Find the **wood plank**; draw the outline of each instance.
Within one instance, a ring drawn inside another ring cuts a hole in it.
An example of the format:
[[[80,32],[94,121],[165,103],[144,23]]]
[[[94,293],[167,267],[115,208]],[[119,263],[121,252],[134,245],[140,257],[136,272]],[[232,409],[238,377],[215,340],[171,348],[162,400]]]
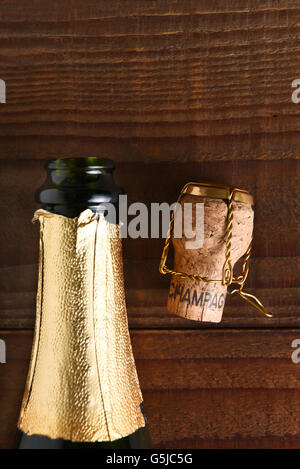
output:
[[[189,330],[183,331],[177,330],[133,331],[132,340],[136,359],[154,359],[159,358],[163,360],[178,359],[241,359],[273,359],[277,358],[290,360],[292,351],[291,344],[293,340],[298,338],[299,334],[299,329],[293,329],[288,330],[282,329],[274,331],[272,330],[258,330],[250,329],[242,331],[232,329],[224,331],[216,330],[207,330],[203,331],[195,330]],[[293,367],[294,373],[300,372],[296,365]]]
[[[249,15],[249,5],[242,0],[226,1],[222,3],[222,9],[218,1],[202,0],[200,5],[198,0],[190,0],[187,2],[173,2],[169,0],[159,1],[153,4],[146,0],[140,0],[137,4],[131,0],[125,0],[114,2],[100,2],[101,10],[99,7],[99,1],[95,0],[87,0],[83,4],[77,0],[73,0],[68,4],[55,0],[50,3],[44,2],[37,2],[33,5],[28,5],[26,0],[13,1],[11,0],[2,0],[4,6],[7,10],[6,22],[19,21],[25,18],[37,21],[46,19],[50,21],[56,20],[59,13],[61,20],[71,21],[75,19],[88,17],[93,13],[97,18],[124,17],[137,15],[146,16],[153,15],[170,16],[174,15],[205,14],[211,13],[224,15],[225,14],[231,15],[234,13]],[[270,6],[269,0],[251,0],[251,12],[256,11],[269,14],[273,12],[287,11],[291,10],[292,12],[299,7],[297,0],[290,0],[288,7],[285,0],[278,0]]]
[[[166,305],[168,290],[130,290],[126,292],[128,311],[129,323],[131,327],[140,328],[209,328],[244,328],[251,327],[258,328],[299,327],[299,298],[300,292],[299,288],[286,289],[255,289],[250,291],[258,297],[272,312],[274,316],[271,320],[267,319],[259,312],[236,296],[228,296],[226,302],[222,322],[218,324],[206,323],[185,320],[167,311]],[[27,316],[25,320],[27,324],[30,324]],[[23,314],[24,310],[16,315]],[[7,322],[3,320],[3,325]]]
[[[272,437],[277,439],[277,448],[281,447],[281,437],[298,438],[299,432],[300,409],[299,400],[299,390],[266,391],[262,390],[216,390],[208,392],[204,390],[156,391],[144,391],[146,410],[152,418],[152,433],[155,445],[161,447],[167,435],[168,440],[166,446],[172,448],[174,444],[178,447],[183,447],[185,438],[195,440],[194,446],[198,447],[198,442],[204,439],[216,440],[220,438],[225,440],[240,439]]]
[[[299,288],[299,257],[276,257],[266,258],[258,257],[251,260],[251,266],[245,287],[252,289],[263,288],[270,289]],[[124,261],[124,269],[125,285],[127,290],[141,290],[142,297],[149,290],[169,289],[170,276],[162,276],[158,271],[159,259],[146,259],[141,261],[128,259]],[[21,264],[16,266],[0,267],[0,273],[1,293],[12,295],[7,299],[12,298],[19,293],[36,293],[37,275],[38,268],[37,264]],[[241,272],[237,267],[236,272]],[[148,305],[150,303],[145,296]],[[6,305],[0,303],[0,307]],[[160,301],[160,306],[164,303]],[[270,276],[266,276],[269,272]]]
[[[235,295],[227,297],[223,319],[220,324],[202,323],[183,319],[168,312],[166,308],[170,277],[161,276],[158,271],[158,260],[126,261],[124,267],[127,304],[130,326],[136,328],[176,327],[183,328],[222,327],[295,327],[300,325],[299,306],[300,293],[299,280],[299,258],[256,258],[252,260],[251,273],[244,290],[255,294],[274,313],[274,318],[269,320],[239,297]],[[0,268],[0,283],[2,288],[0,294],[0,328],[29,328],[34,326],[36,288],[37,282],[37,264]],[[271,274],[269,278],[265,278],[266,272]]]
[[[299,412],[300,367],[291,362],[291,342],[299,336],[299,330],[281,330],[275,331],[246,330],[242,331],[176,331],[131,331],[132,342],[152,435],[156,448],[262,448],[266,447],[289,448],[297,447],[300,440]],[[0,338],[7,342],[7,363],[0,365],[0,448],[11,447],[15,433],[15,427],[28,366],[32,339],[32,331],[1,331]]]
[[[300,255],[299,238],[299,230],[300,208],[297,202],[298,189],[300,182],[299,162],[294,160],[286,161],[254,161],[244,162],[238,161],[213,163],[163,164],[140,164],[132,163],[118,164],[115,179],[128,192],[128,204],[137,201],[145,203],[149,209],[152,202],[165,202],[172,203],[176,200],[181,189],[186,182],[193,180],[211,180],[234,185],[247,189],[254,195],[255,207],[254,255],[263,257],[274,256],[284,256],[288,257]],[[34,193],[41,186],[45,179],[45,160],[36,161],[32,160],[20,161],[1,160],[0,165],[0,185],[1,189],[0,208],[2,216],[5,220],[5,230],[0,230],[0,255],[3,266],[35,263],[37,258],[38,228],[31,224],[32,214],[39,207],[34,201]],[[160,258],[162,249],[162,239],[126,239],[124,243],[124,257],[130,259]],[[20,243],[20,231],[22,235],[22,242]]]
[[[64,156],[80,156],[84,147],[87,154],[102,155],[107,151],[119,161],[180,161],[272,159],[299,158],[300,107],[291,102],[291,84],[295,77],[299,48],[298,42],[300,9],[296,0],[288,3],[279,0],[274,4],[255,1],[249,6],[240,1],[208,2],[189,1],[184,4],[168,0],[152,4],[144,0],[137,5],[130,0],[114,2],[114,7],[103,1],[87,0],[84,6],[77,0],[68,7],[57,2],[38,1],[28,8],[27,2],[12,0],[0,2],[1,47],[0,76],[7,81],[7,104],[0,109],[1,158],[44,158],[59,155],[63,146]]]
[[[289,436],[285,437],[281,437],[280,441],[275,437],[248,438],[224,439],[204,439],[190,438],[178,439],[171,441],[159,443],[158,448],[163,449],[204,449],[208,450],[223,449],[287,449],[299,449],[300,445],[300,439]]]
[[[174,137],[141,137],[121,138],[117,129],[113,138],[104,137],[80,136],[75,134],[76,130],[70,128],[61,136],[49,135],[30,135],[1,136],[0,159],[8,158],[21,160],[50,158],[54,159],[59,156],[70,157],[81,157],[87,155],[92,155],[98,157],[108,156],[119,162],[142,162],[147,163],[163,161],[168,163],[224,161],[279,160],[298,159],[299,154],[300,138],[299,132],[274,133],[268,138],[267,134],[250,133],[243,135],[227,135],[207,137],[188,136],[184,138]]]
[[[253,257],[247,287],[261,298],[264,303],[274,310],[277,319],[270,323],[239,299],[229,298],[226,305],[224,319],[220,327],[246,327],[253,326],[282,327],[299,325],[299,206],[297,202],[299,165],[297,161],[268,161],[173,164],[172,168],[167,164],[139,164],[133,163],[119,164],[116,173],[116,179],[129,193],[128,202],[143,201],[149,208],[151,202],[175,201],[179,191],[185,182],[195,178],[199,180],[204,178],[239,185],[248,189],[254,194],[256,201],[255,212],[256,216]],[[0,278],[1,289],[0,298],[0,327],[33,327],[36,284],[37,279],[38,227],[31,224],[32,214],[38,206],[33,199],[34,192],[43,182],[45,176],[44,165],[46,160],[7,160],[0,162],[0,185],[2,189],[0,207],[6,229],[0,231],[0,255],[1,259]],[[169,278],[161,276],[157,271],[163,244],[162,239],[125,239],[123,245],[126,289],[128,293],[129,323],[134,327],[199,327],[198,323],[189,323],[167,313],[165,308]],[[154,299],[156,290],[161,290],[159,303]],[[131,291],[143,300],[137,302],[133,301]]]

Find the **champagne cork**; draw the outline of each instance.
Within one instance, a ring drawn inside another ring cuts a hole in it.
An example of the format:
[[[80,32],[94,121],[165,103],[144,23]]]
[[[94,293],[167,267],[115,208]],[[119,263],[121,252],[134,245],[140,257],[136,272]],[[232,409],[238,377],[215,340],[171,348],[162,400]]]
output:
[[[180,200],[182,211],[178,211],[175,215],[174,226],[180,221],[177,217],[182,217],[192,226],[195,233],[194,238],[187,238],[183,229],[183,236],[179,238],[172,236],[172,241],[174,249],[174,271],[204,277],[215,280],[222,280],[222,271],[225,260],[226,244],[226,231],[228,211],[228,200],[206,197],[200,197],[196,195],[186,194]],[[169,311],[184,318],[193,320],[217,323],[221,321],[228,287],[220,281],[208,282],[190,279],[172,275],[167,306]],[[245,254],[251,241],[253,226],[253,217],[254,213],[251,204],[233,200],[233,222],[231,246],[231,262],[233,267],[237,260]],[[196,203],[203,203],[204,223],[204,230],[196,215]],[[187,242],[201,238],[202,233],[203,244],[200,248],[192,249],[187,249]],[[192,204],[192,209],[185,214],[185,203]]]

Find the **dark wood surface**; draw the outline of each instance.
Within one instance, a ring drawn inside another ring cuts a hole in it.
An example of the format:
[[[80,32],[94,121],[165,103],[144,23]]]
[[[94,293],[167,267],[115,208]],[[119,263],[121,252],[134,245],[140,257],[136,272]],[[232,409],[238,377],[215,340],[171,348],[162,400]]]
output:
[[[106,153],[121,161],[174,161],[260,159],[268,160],[297,158],[299,144],[300,108],[291,102],[291,85],[299,69],[298,44],[300,9],[298,0],[255,1],[229,0],[191,0],[184,2],[165,0],[155,2],[130,0],[111,2],[88,0],[84,2],[38,1],[28,5],[27,0],[7,0],[1,2],[0,59],[0,76],[7,81],[7,104],[0,114],[1,156],[5,158],[55,157],[63,152],[65,156],[82,156],[82,152],[96,155]]]
[[[118,161],[174,161],[260,159],[266,160],[295,158],[298,154],[300,121],[300,108],[291,102],[291,85],[299,70],[298,45],[300,9],[298,0],[254,1],[192,1],[182,2],[167,0],[155,2],[130,0],[113,2],[89,0],[82,2],[37,1],[29,6],[27,0],[9,0],[1,2],[1,55],[0,76],[8,82],[7,104],[0,114],[1,157],[29,158],[54,157],[63,150],[65,156],[81,156],[83,152],[97,154],[109,153]]]
[[[255,226],[253,258],[247,285],[275,314],[270,322],[239,298],[229,297],[224,310],[224,319],[220,325],[200,324],[171,315],[166,309],[169,279],[159,275],[158,266],[163,239],[124,240],[125,276],[129,321],[150,424],[156,446],[164,448],[262,448],[300,448],[299,405],[299,368],[290,361],[291,341],[300,336],[299,243],[299,194],[300,106],[291,102],[292,81],[300,76],[299,42],[300,26],[300,6],[298,0],[250,0],[206,0],[170,1],[126,0],[111,2],[100,0],[41,1],[2,0],[0,4],[0,78],[6,81],[8,102],[0,107],[0,337],[8,342],[8,363],[0,366],[0,448],[11,446],[30,353],[31,332],[23,330],[33,328],[37,269],[38,228],[30,223],[36,206],[33,195],[44,179],[46,159],[64,156],[107,156],[117,161],[116,180],[127,190],[129,202],[174,202],[186,181],[206,179],[233,184],[249,190],[255,197]]]

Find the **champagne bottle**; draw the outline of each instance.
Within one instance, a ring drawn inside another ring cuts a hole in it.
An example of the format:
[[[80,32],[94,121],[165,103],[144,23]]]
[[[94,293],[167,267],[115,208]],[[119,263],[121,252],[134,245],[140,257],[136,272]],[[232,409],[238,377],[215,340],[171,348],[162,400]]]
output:
[[[112,160],[101,158],[60,158],[47,164],[48,178],[36,195],[36,200],[42,205],[42,209],[37,211],[34,218],[40,220],[40,249],[36,325],[30,366],[18,425],[20,432],[19,449],[99,449],[150,448],[151,444],[130,342],[124,295],[121,242],[117,224],[107,222],[101,215],[106,214],[107,203],[113,204],[116,208],[118,223],[118,198],[124,191],[114,183],[113,174],[115,166]]]

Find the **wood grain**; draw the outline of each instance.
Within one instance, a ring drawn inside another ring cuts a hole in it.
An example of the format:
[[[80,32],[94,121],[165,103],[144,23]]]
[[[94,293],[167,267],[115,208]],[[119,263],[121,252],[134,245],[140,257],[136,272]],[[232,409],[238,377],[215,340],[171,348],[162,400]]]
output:
[[[300,410],[299,405],[300,367],[291,362],[291,342],[300,335],[298,330],[260,331],[249,330],[241,332],[232,330],[222,331],[141,331],[131,330],[131,336],[152,436],[156,447],[161,448],[275,447],[295,448],[300,442]],[[0,365],[0,395],[3,409],[0,415],[0,448],[8,448],[13,444],[15,425],[26,378],[33,332],[0,331],[0,338],[7,342],[7,363]]]
[[[7,103],[0,106],[0,327],[19,329],[0,331],[7,344],[8,362],[0,367],[0,448],[12,447],[16,422],[25,381],[33,333],[20,329],[33,327],[37,269],[38,230],[30,221],[36,206],[32,195],[44,180],[44,165],[47,158],[94,156],[111,157],[117,162],[116,179],[127,190],[129,202],[174,202],[186,181],[206,179],[236,185],[249,190],[255,197],[255,231],[253,259],[246,286],[276,313],[271,323],[239,298],[228,297],[222,323],[213,329],[172,315],[166,309],[169,279],[159,275],[157,269],[162,247],[162,239],[124,240],[126,293],[133,345],[153,439],[157,448],[300,448],[299,367],[291,362],[291,341],[300,337],[299,282],[299,194],[300,106],[291,102],[292,82],[300,73],[299,45],[300,9],[298,0],[254,0],[150,1],[56,0],[2,0],[0,4],[0,78],[7,82]]]
[[[185,320],[169,313],[166,308],[170,278],[161,276],[158,272],[158,260],[138,261],[129,261],[125,263],[126,295],[130,326],[135,328],[176,327],[183,328],[198,327],[295,327],[300,325],[299,308],[300,289],[299,284],[299,259],[287,258],[258,258],[252,260],[251,271],[245,290],[257,295],[262,302],[273,312],[274,318],[269,320],[243,300],[237,296],[227,296],[223,320],[218,326]],[[37,264],[0,268],[0,282],[2,289],[0,296],[0,328],[30,328],[34,326],[36,289],[37,281]],[[272,272],[272,277],[268,282],[265,276],[266,272]]]
[[[67,7],[65,2],[35,2],[29,7],[26,1],[12,0],[0,2],[1,78],[7,82],[7,104],[0,109],[0,135],[2,139],[0,154],[2,158],[37,158],[54,157],[63,150],[65,156],[81,156],[83,151],[97,155],[109,152],[118,161],[201,161],[298,158],[299,151],[300,108],[291,101],[291,83],[297,76],[299,46],[298,42],[300,11],[298,1],[254,2],[247,4],[240,1],[202,1],[174,2],[169,0],[152,3],[145,0],[137,2],[127,0],[109,5],[104,1],[87,0],[84,5],[78,0],[74,0]]]
[[[299,255],[299,230],[300,208],[297,195],[299,183],[299,163],[294,160],[285,161],[268,161],[173,164],[161,164],[124,163],[117,165],[116,180],[128,191],[128,203],[139,201],[144,202],[150,210],[151,202],[174,202],[185,181],[207,179],[239,185],[249,190],[255,197],[255,215],[254,248],[247,288],[257,293],[263,302],[274,310],[276,320],[267,321],[239,298],[228,298],[221,327],[278,327],[299,325]],[[0,275],[0,327],[33,327],[37,276],[38,227],[31,224],[32,214],[38,206],[34,201],[34,192],[42,184],[45,177],[45,160],[1,160],[0,165],[0,184],[1,190],[0,207],[4,223],[0,232],[0,256],[1,260]],[[163,244],[163,239],[127,239],[123,241],[125,275],[130,323],[132,327],[199,327],[198,323],[188,323],[172,316],[166,311],[167,293],[170,278],[161,276],[157,271]]]
[[[152,202],[165,202],[172,203],[176,200],[181,189],[186,182],[193,180],[208,180],[235,185],[248,190],[254,195],[255,205],[254,255],[263,257],[274,256],[292,257],[300,255],[299,241],[300,225],[299,227],[300,211],[298,189],[300,182],[300,166],[298,161],[289,160],[287,161],[252,161],[246,162],[238,161],[210,163],[162,164],[123,163],[117,166],[115,179],[128,192],[128,204],[138,201],[146,204],[149,210]],[[31,222],[33,212],[39,207],[34,201],[34,193],[41,186],[45,179],[45,160],[0,160],[0,210],[4,222],[0,230],[0,257],[2,266],[34,263],[37,258],[37,249],[38,229]],[[124,257],[130,259],[160,258],[161,253],[162,239],[126,239],[124,243]],[[22,232],[22,243],[18,242]]]

